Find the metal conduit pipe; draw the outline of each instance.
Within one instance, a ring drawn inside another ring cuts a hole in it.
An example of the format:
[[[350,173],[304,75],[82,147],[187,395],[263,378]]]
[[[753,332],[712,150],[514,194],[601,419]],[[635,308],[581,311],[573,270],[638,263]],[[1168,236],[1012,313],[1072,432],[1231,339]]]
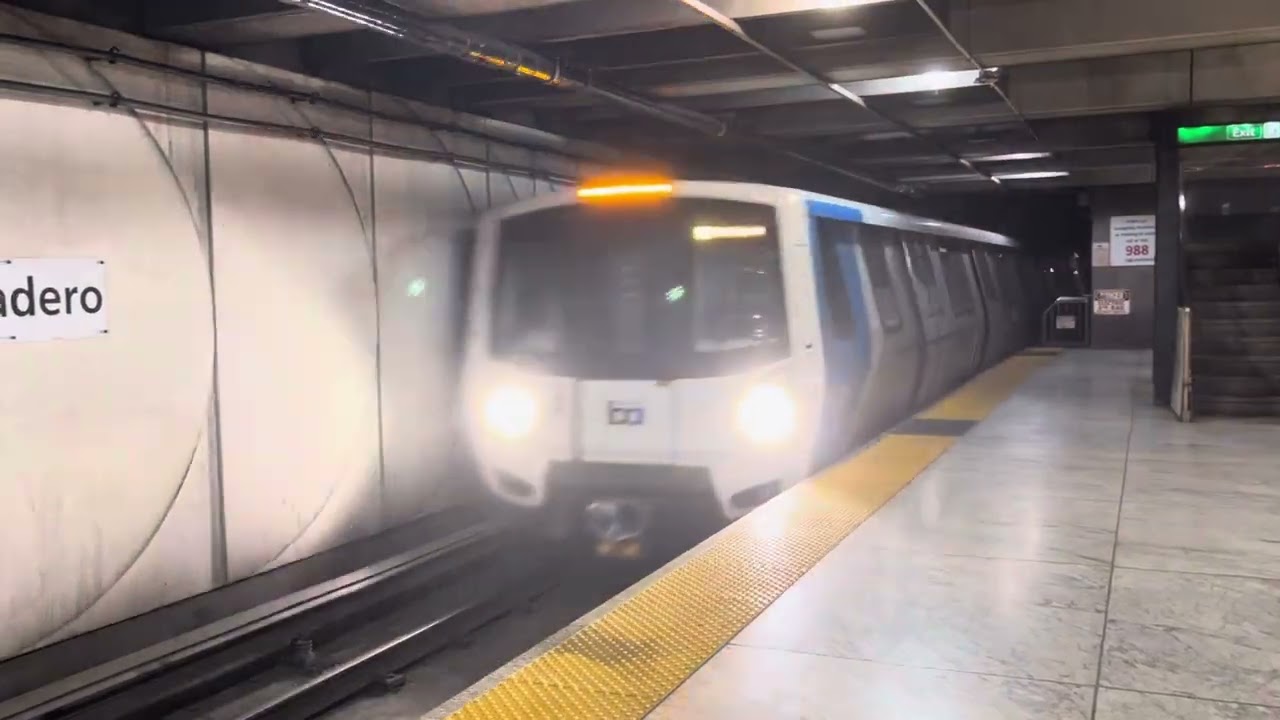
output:
[[[586,92],[630,110],[718,137],[726,137],[729,133],[728,123],[709,115],[653,100],[627,90],[598,81],[589,72],[568,68],[560,61],[515,45],[416,17],[409,11],[387,0],[278,0],[283,3],[330,14],[370,29],[466,62],[502,71],[527,80],[562,89]],[[766,138],[744,133],[734,133],[734,138],[892,193],[908,193],[907,187],[887,183],[810,156]]]
[[[643,113],[717,136],[723,136],[727,130],[726,124],[717,118],[650,100],[618,88],[610,87],[591,78],[575,76],[558,61],[521,47],[460,30],[444,24],[425,21],[385,0],[280,0],[285,3],[331,14],[368,28],[430,49],[466,62],[501,71],[549,86],[570,90],[582,90]]]
[[[8,33],[0,33],[0,46],[10,45],[35,49],[76,57],[87,63],[102,62],[113,65],[125,65],[160,74],[182,78],[195,82],[212,84],[311,105],[322,106],[397,123],[410,124],[431,131],[447,132],[540,153],[554,155],[578,161],[605,162],[611,158],[600,157],[599,149],[583,146],[579,149],[573,141],[526,128],[518,129],[536,140],[522,139],[503,133],[503,127],[488,133],[453,122],[437,121],[406,117],[310,93],[304,93],[277,86],[175,65],[131,55],[116,48],[103,49]],[[472,117],[470,121],[478,125],[498,125],[488,118]]]

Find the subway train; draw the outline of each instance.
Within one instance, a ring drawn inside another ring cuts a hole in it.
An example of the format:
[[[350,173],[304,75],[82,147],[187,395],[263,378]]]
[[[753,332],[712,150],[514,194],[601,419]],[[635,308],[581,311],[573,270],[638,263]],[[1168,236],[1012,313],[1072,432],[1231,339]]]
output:
[[[700,519],[732,520],[832,462],[1030,341],[1039,320],[1038,272],[1014,240],[1000,235],[793,189],[732,182],[635,181],[621,184],[593,184],[508,205],[480,218],[474,250],[462,391],[463,422],[479,473],[501,508],[530,516],[551,535],[617,543],[663,534]]]

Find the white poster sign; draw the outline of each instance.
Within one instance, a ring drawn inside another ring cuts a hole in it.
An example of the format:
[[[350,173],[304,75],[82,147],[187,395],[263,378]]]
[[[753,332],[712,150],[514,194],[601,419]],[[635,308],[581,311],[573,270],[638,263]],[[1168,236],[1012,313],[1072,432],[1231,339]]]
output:
[[[1094,315],[1122,316],[1131,314],[1131,298],[1130,291],[1126,289],[1107,289],[1105,290],[1096,290],[1094,294]]]
[[[1091,259],[1093,267],[1107,267],[1110,263],[1110,243],[1106,242],[1096,242],[1092,244],[1092,255]]]
[[[0,341],[33,341],[95,337],[108,333],[108,305],[105,261],[89,259],[0,259]]]
[[[1110,266],[1153,265],[1155,260],[1155,247],[1156,223],[1154,215],[1133,215],[1129,216],[1112,216],[1110,223]]]

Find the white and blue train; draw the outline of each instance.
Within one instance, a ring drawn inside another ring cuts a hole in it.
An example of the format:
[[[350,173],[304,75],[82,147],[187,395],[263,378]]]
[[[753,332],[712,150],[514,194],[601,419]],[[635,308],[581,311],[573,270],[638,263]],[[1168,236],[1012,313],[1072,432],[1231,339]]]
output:
[[[466,428],[483,482],[504,505],[540,513],[543,524],[561,533],[585,528],[602,540],[632,538],[659,521],[711,515],[723,520],[740,516],[1029,342],[1036,324],[1038,273],[1012,239],[988,232],[914,217],[867,205],[785,188],[742,183],[677,181],[588,186],[509,205],[481,219],[475,250],[463,391]]]

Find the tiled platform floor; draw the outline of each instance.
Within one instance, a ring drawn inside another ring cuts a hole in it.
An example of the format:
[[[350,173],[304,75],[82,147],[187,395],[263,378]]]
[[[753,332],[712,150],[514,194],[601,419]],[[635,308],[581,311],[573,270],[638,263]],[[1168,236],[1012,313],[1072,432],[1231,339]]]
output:
[[[1209,420],[1185,425],[1150,403],[1149,354],[1079,350],[1046,367],[832,552],[660,706],[651,718],[822,718],[892,720],[1024,719],[1247,720],[1280,719],[1280,423]]]

